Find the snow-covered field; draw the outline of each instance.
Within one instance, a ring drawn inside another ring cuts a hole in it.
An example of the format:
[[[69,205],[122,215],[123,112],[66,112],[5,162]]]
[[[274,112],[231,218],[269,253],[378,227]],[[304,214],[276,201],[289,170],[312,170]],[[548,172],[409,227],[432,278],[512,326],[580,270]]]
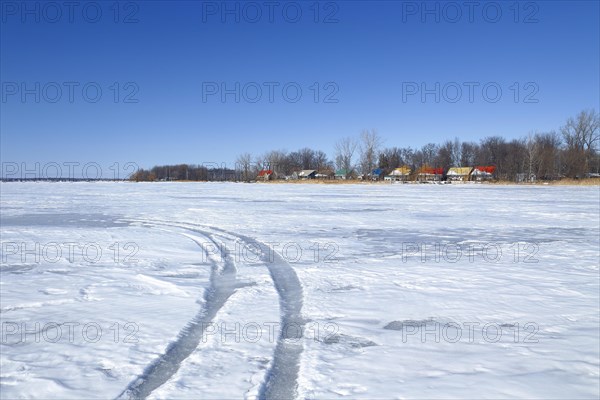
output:
[[[1,398],[268,398],[596,398],[600,396],[599,333],[600,192],[598,187],[543,187],[474,185],[298,185],[167,183],[1,183],[0,319],[2,325],[0,379]]]

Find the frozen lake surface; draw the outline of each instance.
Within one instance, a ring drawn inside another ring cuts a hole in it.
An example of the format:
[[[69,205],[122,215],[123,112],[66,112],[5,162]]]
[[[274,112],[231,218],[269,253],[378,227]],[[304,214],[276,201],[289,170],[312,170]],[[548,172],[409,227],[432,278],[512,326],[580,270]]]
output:
[[[598,187],[459,185],[284,185],[211,183],[1,183],[0,188],[1,212],[0,317],[2,325],[0,384],[1,398],[215,398],[598,398],[599,394],[600,191]]]

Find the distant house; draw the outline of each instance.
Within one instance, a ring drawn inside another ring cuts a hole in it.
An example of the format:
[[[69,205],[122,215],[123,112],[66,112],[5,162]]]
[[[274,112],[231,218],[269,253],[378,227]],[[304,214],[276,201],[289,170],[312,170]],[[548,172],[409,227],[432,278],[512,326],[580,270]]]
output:
[[[316,179],[331,179],[334,177],[334,173],[330,171],[323,171],[316,173],[315,176]]]
[[[492,179],[496,168],[495,166],[476,166],[471,173],[471,180],[480,181],[488,180]]]
[[[409,178],[411,171],[410,167],[406,166],[396,168],[388,175],[384,177],[384,180],[389,181],[407,181]]]
[[[417,172],[417,181],[422,182],[441,181],[443,173],[443,168],[434,168],[427,166],[422,166]]]
[[[257,181],[261,180],[264,181],[268,181],[274,179],[274,174],[273,170],[261,170],[258,174],[256,179]]]
[[[370,174],[368,174],[369,178],[372,180],[380,180],[383,175],[384,175],[384,171],[380,168],[375,168],[377,169],[372,170]]]
[[[447,175],[447,179],[451,181],[467,181],[470,179],[470,175],[473,170],[473,168],[469,167],[453,167],[448,170]]]
[[[315,179],[316,175],[316,170],[303,170],[298,173],[298,178],[301,179]]]
[[[353,174],[353,171],[351,170],[343,169],[339,169],[335,171],[334,179],[340,179],[344,180],[346,179],[350,179]]]

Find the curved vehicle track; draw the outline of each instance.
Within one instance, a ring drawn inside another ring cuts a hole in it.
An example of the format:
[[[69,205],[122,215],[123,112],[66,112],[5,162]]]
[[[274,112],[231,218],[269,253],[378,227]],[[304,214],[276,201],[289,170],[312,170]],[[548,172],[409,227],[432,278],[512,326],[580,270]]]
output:
[[[281,317],[281,327],[272,361],[259,391],[259,398],[267,400],[276,399],[292,399],[298,396],[298,379],[300,367],[300,359],[303,349],[304,321],[301,314],[303,299],[302,287],[295,271],[277,252],[266,253],[257,249],[268,249],[267,245],[250,237],[214,227],[191,224],[181,224],[157,220],[133,220],[151,226],[164,226],[184,229],[190,232],[198,233],[208,238],[215,246],[220,247],[214,236],[231,237],[245,244],[267,267],[279,297],[279,305]],[[119,398],[144,399],[154,390],[169,380],[177,371],[183,362],[197,347],[208,324],[213,320],[220,309],[239,286],[236,282],[236,268],[231,254],[223,250],[224,269],[220,270],[217,262],[211,259],[211,285],[205,296],[205,305],[195,318],[181,331],[176,341],[169,346],[164,354],[147,367],[143,374],[130,384]],[[183,234],[204,249],[202,245],[194,236]]]
[[[198,346],[206,329],[219,311],[236,289],[236,268],[230,255],[226,254],[224,258],[224,265],[221,270],[215,260],[211,260],[211,268],[210,287],[205,293],[205,304],[196,316],[179,334],[176,340],[168,346],[164,354],[150,364],[140,376],[132,382],[118,398],[139,399],[144,399],[153,391],[168,381],[178,370],[185,359],[189,357]],[[207,237],[212,242],[217,245],[211,234],[197,231]],[[192,240],[202,248],[202,245],[196,238],[186,235]]]

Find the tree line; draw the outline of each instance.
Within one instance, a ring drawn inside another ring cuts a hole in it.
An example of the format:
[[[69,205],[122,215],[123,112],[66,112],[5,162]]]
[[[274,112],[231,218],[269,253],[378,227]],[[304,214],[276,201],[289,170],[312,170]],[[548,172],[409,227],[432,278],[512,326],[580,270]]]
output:
[[[167,166],[156,166],[149,170],[140,170],[132,176],[133,180],[142,181],[167,180],[218,181],[222,180],[239,181],[250,181],[255,179],[261,170],[270,169],[279,177],[288,177],[300,170],[314,170],[326,175],[331,175],[337,170],[343,170],[348,176],[365,175],[379,167],[387,174],[397,167],[408,166],[414,171],[425,166],[443,168],[445,172],[451,167],[491,165],[496,167],[495,174],[497,179],[514,181],[519,174],[535,175],[537,179],[553,180],[564,177],[579,178],[600,173],[600,118],[596,110],[584,110],[569,119],[556,131],[531,133],[523,138],[508,140],[500,136],[489,136],[477,142],[461,141],[457,138],[438,144],[429,142],[420,148],[402,147],[383,147],[384,141],[376,130],[364,130],[356,137],[349,136],[339,139],[335,144],[335,153],[332,159],[325,152],[306,147],[296,151],[271,150],[259,155],[245,153],[238,155],[234,169],[183,164]]]

